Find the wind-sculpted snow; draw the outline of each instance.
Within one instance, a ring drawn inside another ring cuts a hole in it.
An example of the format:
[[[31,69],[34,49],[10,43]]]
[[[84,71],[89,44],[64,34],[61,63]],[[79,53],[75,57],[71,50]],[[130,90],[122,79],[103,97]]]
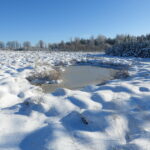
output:
[[[113,57],[98,54],[55,52],[50,53],[46,52],[19,52],[1,51],[0,54],[0,131],[0,150],[149,150],[150,148],[150,64],[150,59],[121,58]],[[80,90],[58,89],[55,92],[46,94],[38,87],[30,84],[26,78],[35,68],[39,63],[48,64],[50,68],[55,65],[68,65],[76,63],[88,63],[96,65],[116,66],[129,67],[129,71],[130,77],[123,79],[118,79],[110,81],[103,85],[98,86],[90,85]]]

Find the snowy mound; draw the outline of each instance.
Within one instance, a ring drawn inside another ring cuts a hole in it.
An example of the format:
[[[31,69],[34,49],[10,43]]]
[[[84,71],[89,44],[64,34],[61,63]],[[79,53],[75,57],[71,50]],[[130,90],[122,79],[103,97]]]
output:
[[[78,53],[49,53],[43,52],[32,54],[29,52],[25,53],[19,52],[0,52],[0,124],[0,150],[150,150],[150,90],[149,86],[150,82],[150,59],[131,59],[112,57],[108,57],[104,55],[99,55],[97,59],[94,54]],[[59,89],[52,93],[45,94],[36,86],[30,84],[30,83],[26,78],[34,69],[37,61],[45,62],[52,66],[60,64],[63,65],[68,65],[75,62],[85,62],[100,65],[108,64],[130,66],[130,77],[123,80],[120,79],[111,81],[104,85],[98,86],[88,86],[80,90]]]

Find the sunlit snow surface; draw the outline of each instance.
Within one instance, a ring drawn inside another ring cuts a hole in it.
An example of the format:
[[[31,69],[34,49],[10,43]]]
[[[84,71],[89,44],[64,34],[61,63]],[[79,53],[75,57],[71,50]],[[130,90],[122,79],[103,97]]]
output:
[[[0,51],[0,150],[150,150],[150,69],[150,59],[128,58],[109,57],[101,54],[74,53],[60,52],[56,53],[38,52],[10,52]],[[25,78],[38,66],[38,64],[43,63],[51,65],[69,65],[76,62],[89,63],[97,65],[126,66],[130,66],[129,71],[130,77],[124,80],[118,79],[111,81],[104,85],[98,86],[88,86],[80,90],[59,89],[53,93],[45,94],[42,91],[39,87],[31,85]]]

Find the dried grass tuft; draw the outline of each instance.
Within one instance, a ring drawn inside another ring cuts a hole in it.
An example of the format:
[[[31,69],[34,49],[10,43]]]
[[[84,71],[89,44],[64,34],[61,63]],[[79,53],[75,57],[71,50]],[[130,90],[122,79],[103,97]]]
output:
[[[121,70],[115,74],[114,77],[114,78],[119,79],[126,78],[130,76],[128,70]]]
[[[35,68],[30,74],[27,78],[27,80],[31,82],[33,84],[40,84],[49,83],[53,83],[55,81],[59,80],[61,75],[61,70],[58,68],[51,67],[49,64],[42,63],[44,64],[36,64],[36,67]]]

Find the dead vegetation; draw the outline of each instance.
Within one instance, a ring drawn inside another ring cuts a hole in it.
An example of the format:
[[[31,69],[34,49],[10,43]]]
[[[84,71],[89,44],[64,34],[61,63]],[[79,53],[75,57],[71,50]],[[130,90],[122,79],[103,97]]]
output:
[[[124,70],[121,70],[117,72],[116,73],[114,76],[115,79],[122,79],[126,78],[130,76],[128,70],[122,69]]]
[[[61,74],[61,70],[57,67],[58,68],[54,67],[53,67],[48,64],[42,63],[44,64],[36,64],[35,68],[30,74],[27,78],[27,80],[31,82],[33,84],[40,84],[49,83],[53,83],[60,79]]]

